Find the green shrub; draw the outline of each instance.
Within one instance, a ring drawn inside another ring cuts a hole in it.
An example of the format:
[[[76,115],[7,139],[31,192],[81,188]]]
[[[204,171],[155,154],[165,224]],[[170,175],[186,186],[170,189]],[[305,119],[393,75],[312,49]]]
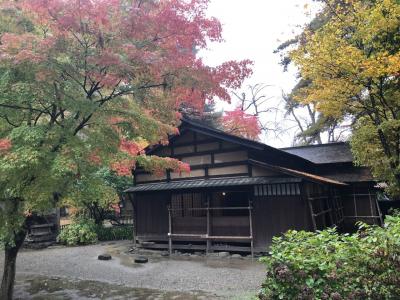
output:
[[[61,231],[57,238],[60,243],[65,244],[70,246],[75,245],[81,245],[92,244],[96,243],[98,239],[95,230],[95,225],[93,221],[84,219],[80,219],[75,222],[69,225]]]
[[[122,240],[128,240],[133,239],[133,230],[131,226],[115,226],[111,227],[97,226],[95,230],[97,234],[99,242],[100,241]]]
[[[259,295],[259,299],[395,299],[399,299],[400,291],[400,216],[386,216],[384,227],[372,226],[360,223],[358,232],[354,234],[340,234],[334,229],[328,229],[319,232],[289,231],[284,236],[274,238],[271,248],[270,255],[261,259],[265,264],[267,268],[266,278],[263,284]]]

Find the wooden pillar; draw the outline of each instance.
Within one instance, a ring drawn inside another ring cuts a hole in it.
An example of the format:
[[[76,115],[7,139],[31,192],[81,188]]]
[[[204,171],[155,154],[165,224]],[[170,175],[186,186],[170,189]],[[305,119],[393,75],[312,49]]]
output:
[[[137,248],[136,247],[137,245],[136,242],[137,244],[136,238],[137,240],[137,211],[136,206],[134,200],[135,194],[128,193],[127,195],[130,202],[132,206],[132,216],[133,220],[132,224],[133,238],[133,247]]]
[[[249,228],[251,240],[250,239],[251,245],[251,254],[252,260],[254,257],[254,239],[253,232],[252,215],[252,203],[250,199],[249,200],[249,207],[248,205],[249,213]]]
[[[207,225],[206,242],[206,253],[207,255],[210,251],[211,245],[211,241],[209,238],[209,237],[211,233],[210,215],[210,195],[208,192],[206,196],[207,198],[207,208],[206,213],[207,211]]]
[[[329,186],[328,189],[327,207],[327,209],[331,210],[328,213],[328,214],[330,218],[330,226],[332,226],[337,225],[333,215],[334,213],[334,202],[332,188],[333,187]]]
[[[368,194],[370,207],[371,215],[373,217],[378,215],[374,212],[372,197],[371,196],[371,194],[369,188],[368,190]],[[373,219],[373,224],[376,225],[374,224],[378,223],[377,219],[373,218],[372,221]]]
[[[172,206],[168,206],[168,210],[169,226],[168,238],[169,244],[169,254],[172,255],[172,225],[171,207]]]
[[[357,203],[356,197],[355,188],[353,184],[353,199],[355,212],[354,215],[356,217],[356,221],[357,221],[358,213],[357,209],[357,205],[356,201]]]

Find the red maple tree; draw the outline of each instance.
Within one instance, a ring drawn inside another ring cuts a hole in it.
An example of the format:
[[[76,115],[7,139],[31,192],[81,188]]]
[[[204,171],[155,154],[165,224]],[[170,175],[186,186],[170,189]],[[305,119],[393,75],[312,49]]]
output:
[[[259,122],[257,116],[252,115],[245,112],[240,108],[242,107],[237,107],[235,110],[226,112],[222,119],[222,124],[224,131],[228,132],[228,133],[246,138],[254,140],[258,140],[261,130]]]
[[[122,96],[140,97],[141,112],[158,125],[152,127],[155,133],[145,135],[149,143],[155,143],[166,139],[178,122],[175,112],[184,101],[194,107],[203,107],[205,101],[217,98],[230,101],[229,90],[240,87],[241,83],[251,72],[250,61],[230,61],[216,67],[208,67],[196,54],[198,50],[206,47],[209,41],[222,42],[221,23],[217,19],[207,17],[205,13],[209,0],[132,1],[112,0],[30,0],[2,4],[8,9],[12,7],[20,11],[36,28],[36,32],[6,32],[1,37],[1,61],[19,65],[34,64],[35,77],[37,82],[44,85],[53,81],[56,89],[60,92],[63,79],[72,82],[87,96],[85,97],[99,107],[104,106]],[[80,123],[76,128],[76,133],[90,122],[94,114],[88,113],[80,117]],[[51,116],[55,123],[65,116],[60,106]],[[121,142],[130,138],[119,131]],[[140,152],[124,151],[134,157]],[[124,122],[132,123],[132,119],[125,117]],[[124,159],[113,165],[128,161]],[[141,129],[141,124],[133,124]]]
[[[207,66],[197,55],[198,51],[207,47],[208,42],[222,42],[220,21],[206,15],[208,0],[21,0],[0,2],[0,23],[9,22],[0,28],[0,67],[2,71],[0,90],[0,190],[10,210],[5,216],[13,221],[1,222],[6,236],[13,237],[3,243],[7,258],[0,298],[11,299],[16,256],[26,234],[27,215],[19,213],[29,210],[33,213],[54,205],[54,196],[94,174],[97,169],[111,166],[121,174],[127,175],[136,164],[152,172],[164,172],[166,168],[178,171],[188,171],[188,165],[172,159],[145,156],[141,151],[142,145],[166,141],[169,135],[175,133],[179,121],[177,111],[183,102],[203,108],[205,101],[219,98],[229,102],[229,90],[239,87],[244,79],[251,73],[251,61],[230,61],[216,67]],[[21,179],[24,183],[23,192],[19,190]],[[6,196],[12,190],[12,195]]]

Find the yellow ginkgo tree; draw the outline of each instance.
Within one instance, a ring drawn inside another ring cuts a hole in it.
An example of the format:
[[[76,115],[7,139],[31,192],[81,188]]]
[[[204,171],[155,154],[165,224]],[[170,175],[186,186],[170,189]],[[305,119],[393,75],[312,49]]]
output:
[[[351,144],[357,163],[371,167],[373,173],[377,179],[388,183],[388,191],[395,197],[400,197],[400,5],[400,0],[373,0],[369,1],[353,0],[325,0],[319,16],[327,21],[317,30],[305,29],[297,46],[289,54],[292,61],[296,64],[303,79],[310,80],[310,84],[296,93],[296,100],[302,103],[314,103],[323,114],[337,118],[350,114],[354,120]]]

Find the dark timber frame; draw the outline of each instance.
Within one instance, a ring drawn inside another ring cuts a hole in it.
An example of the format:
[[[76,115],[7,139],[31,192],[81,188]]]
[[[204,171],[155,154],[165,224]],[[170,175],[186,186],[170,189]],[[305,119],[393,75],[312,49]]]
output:
[[[289,229],[306,230],[319,230],[333,226],[343,230],[352,226],[359,220],[374,224],[382,224],[382,217],[376,198],[373,181],[364,176],[361,180],[346,182],[341,181],[340,171],[346,176],[352,172],[357,175],[360,170],[345,162],[319,165],[290,152],[290,149],[284,151],[256,142],[233,136],[190,120],[184,120],[180,129],[180,135],[171,137],[169,145],[159,146],[146,150],[147,154],[172,157],[179,159],[191,165],[191,174],[178,174],[168,170],[161,176],[151,174],[139,169],[134,171],[134,186],[126,190],[133,206],[135,239],[145,248],[168,249],[171,254],[176,249],[215,251],[246,251],[252,254],[266,251],[274,236],[282,234]],[[324,175],[330,172],[335,172],[333,177]],[[342,146],[335,144],[335,151]],[[296,147],[294,151],[299,152],[302,148]]]

